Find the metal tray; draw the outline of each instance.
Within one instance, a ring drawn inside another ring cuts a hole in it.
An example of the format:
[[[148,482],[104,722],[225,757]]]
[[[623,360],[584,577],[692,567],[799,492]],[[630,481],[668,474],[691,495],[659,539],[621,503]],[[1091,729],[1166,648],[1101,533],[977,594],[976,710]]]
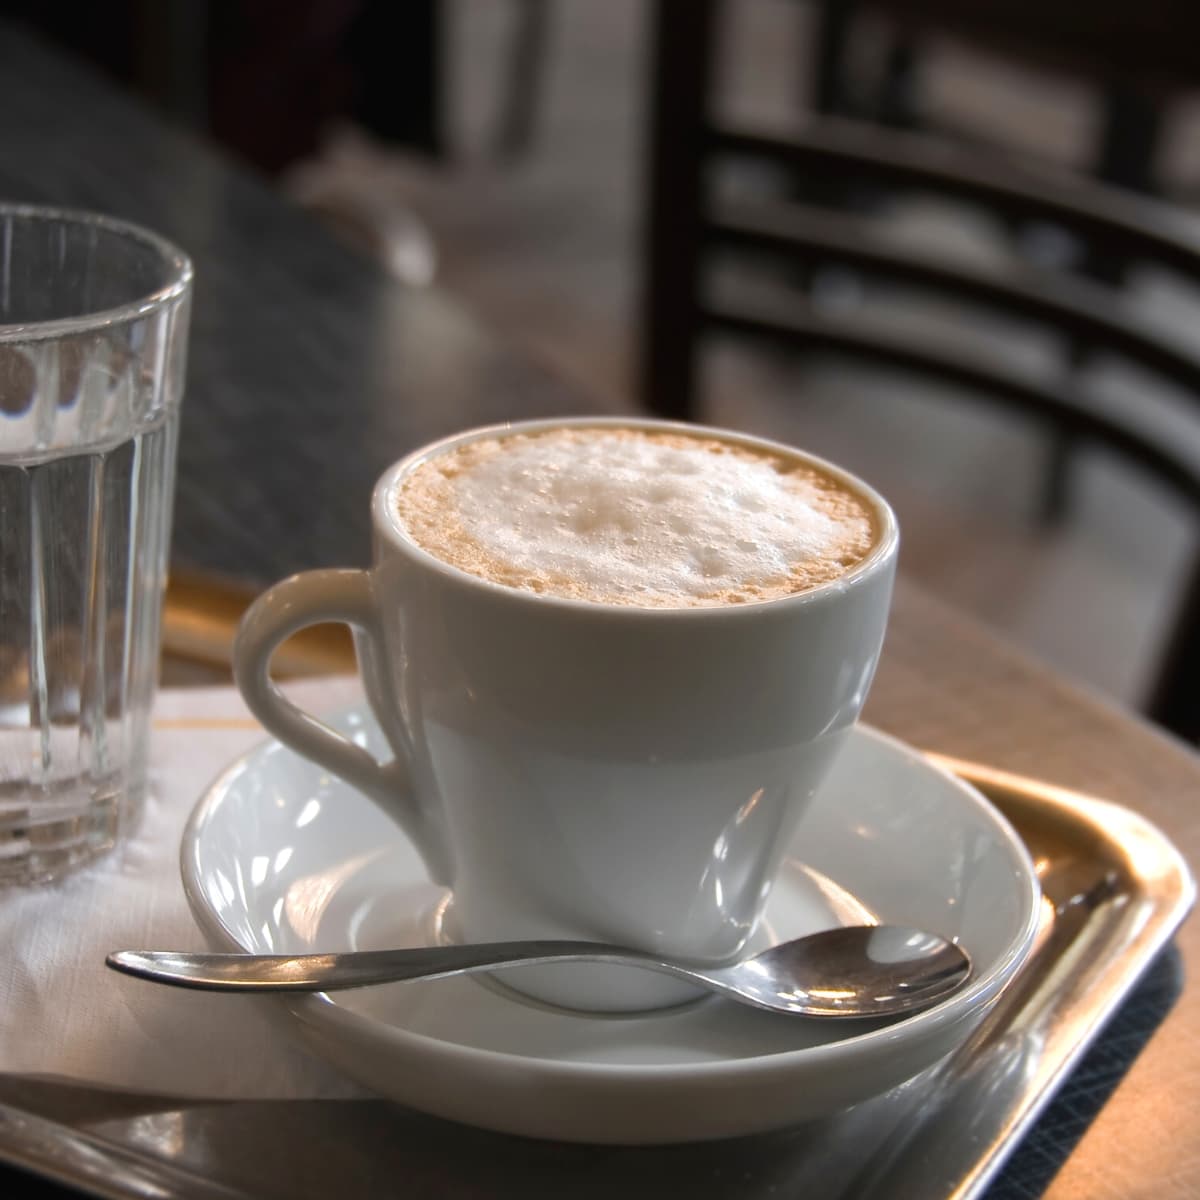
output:
[[[865,1200],[963,1200],[981,1195],[1126,995],[1155,963],[1194,901],[1195,885],[1181,856],[1160,832],[1128,808],[958,760],[939,761],[982,789],[1006,814],[1031,850],[1044,891],[1042,926],[1034,956],[972,1039],[946,1060],[893,1091],[832,1117],[790,1130],[751,1138],[676,1147],[591,1147],[522,1140],[458,1126],[381,1101],[184,1104],[170,1098],[118,1095],[57,1082],[0,1076],[0,1160],[95,1195],[191,1200],[209,1197],[304,1197],[449,1196],[571,1197],[694,1195],[744,1198],[770,1194]]]

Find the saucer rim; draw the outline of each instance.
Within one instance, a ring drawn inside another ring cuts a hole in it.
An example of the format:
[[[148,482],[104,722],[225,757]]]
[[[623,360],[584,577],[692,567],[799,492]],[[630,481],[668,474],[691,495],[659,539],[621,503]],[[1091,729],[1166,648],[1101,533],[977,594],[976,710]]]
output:
[[[691,1081],[728,1075],[793,1073],[800,1064],[815,1068],[856,1059],[892,1042],[914,1043],[943,1037],[958,1024],[972,1020],[994,1002],[1031,953],[1039,926],[1042,892],[1030,854],[1012,825],[978,789],[905,742],[863,721],[852,726],[844,752],[852,752],[853,740],[859,737],[886,745],[897,756],[952,783],[961,801],[982,812],[1013,860],[1015,884],[1025,908],[1020,932],[989,971],[936,1005],[882,1027],[815,1046],[700,1062],[643,1064],[563,1060],[497,1050],[450,1041],[347,1009],[325,992],[268,997],[303,1025],[322,1033],[331,1025],[352,1033],[367,1032],[386,1041],[435,1053],[442,1060],[486,1065],[491,1069],[526,1069],[535,1062],[540,1076],[577,1081],[581,1076],[624,1081]],[[206,938],[229,951],[246,953],[246,949],[220,922],[204,899],[202,884],[193,872],[190,854],[197,846],[201,829],[226,796],[233,782],[273,747],[297,754],[268,736],[227,764],[204,790],[188,818],[181,837],[179,859],[184,892],[194,919]],[[370,717],[366,704],[344,706],[327,719],[335,722],[349,716]],[[597,1020],[597,1014],[561,1009],[558,1013],[584,1020]],[[672,1008],[630,1015],[669,1018]]]

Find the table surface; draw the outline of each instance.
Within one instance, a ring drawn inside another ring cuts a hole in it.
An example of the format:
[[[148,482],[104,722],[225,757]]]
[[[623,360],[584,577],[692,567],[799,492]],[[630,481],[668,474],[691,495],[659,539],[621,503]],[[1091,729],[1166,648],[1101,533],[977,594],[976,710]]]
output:
[[[407,291],[333,240],[305,214],[286,205],[262,182],[21,31],[0,25],[0,198],[93,207],[146,223],[174,239],[195,257],[197,277],[190,369],[180,456],[174,552],[176,562],[261,582],[306,566],[363,563],[369,555],[365,506],[374,478],[390,460],[433,437],[475,424],[512,418],[598,411],[595,403],[490,336],[454,301],[435,289]],[[1200,757],[1136,719],[1076,690],[914,586],[902,581],[868,717],[912,744],[1098,794],[1138,809],[1168,833],[1191,863],[1200,862]],[[1184,925],[1168,963],[1127,1004],[1027,1137],[992,1188],[994,1197],[1116,1198],[1200,1195],[1200,987],[1189,975],[1200,954],[1200,923]]]

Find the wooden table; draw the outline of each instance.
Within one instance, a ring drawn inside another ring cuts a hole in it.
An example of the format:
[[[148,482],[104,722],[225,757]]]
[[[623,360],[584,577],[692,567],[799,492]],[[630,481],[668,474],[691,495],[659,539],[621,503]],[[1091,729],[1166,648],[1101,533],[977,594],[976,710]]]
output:
[[[379,469],[411,447],[451,429],[512,417],[595,411],[595,404],[498,343],[438,291],[404,291],[246,174],[36,41],[0,25],[0,196],[95,207],[156,227],[193,253],[198,279],[176,517],[175,561],[257,583],[301,567],[366,561],[366,498]],[[901,585],[881,672],[869,706],[870,720],[917,745],[1100,794],[1142,811],[1169,833],[1192,862],[1200,861],[1200,758],[1137,720],[1079,693],[908,583]],[[1152,971],[992,1187],[996,1197],[1180,1197],[1196,1195],[1200,1177],[1200,986],[1187,976],[1200,957],[1200,924],[1185,925],[1174,951]],[[418,1181],[436,1194],[469,1194],[474,1176],[456,1177],[456,1126],[393,1111],[397,1138],[412,1137],[446,1148],[437,1177]],[[494,1136],[487,1144],[523,1182],[512,1194],[551,1195],[553,1177],[535,1174],[555,1154]],[[64,1102],[41,1090],[7,1084],[0,1098],[69,1120],[97,1100]],[[661,1192],[669,1179],[661,1158],[633,1168],[620,1190]],[[712,1190],[736,1195],[728,1179]]]

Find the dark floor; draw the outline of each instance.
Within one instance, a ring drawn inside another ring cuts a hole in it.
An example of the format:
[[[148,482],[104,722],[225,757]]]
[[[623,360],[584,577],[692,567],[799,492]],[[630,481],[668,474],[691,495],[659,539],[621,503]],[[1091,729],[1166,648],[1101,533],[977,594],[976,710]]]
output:
[[[1068,520],[1049,529],[1034,519],[1047,447],[1029,430],[911,383],[853,373],[832,363],[797,366],[723,346],[707,358],[706,420],[791,441],[838,461],[874,482],[897,507],[904,534],[902,569],[1070,675],[1129,705],[1140,698],[1194,533],[1179,512],[1099,460],[1080,461]],[[438,249],[438,279],[493,326],[604,399],[614,411],[632,410],[631,368],[636,350],[644,4],[639,0],[557,0],[535,142],[521,160],[499,161],[490,148],[504,82],[499,67],[513,9],[490,0],[456,0],[450,50],[456,155],[454,165],[431,170],[345,130],[334,137],[322,158],[293,174],[292,187],[331,177],[365,189],[399,213],[414,212],[428,225]],[[947,44],[934,57],[927,90],[929,109],[1062,163],[1077,160],[1091,120],[1085,93],[1068,82],[1010,67]],[[770,124],[787,118],[796,93],[805,6],[786,0],[745,0],[726,78],[726,103],[736,114]],[[944,212],[916,209],[902,216],[909,237],[935,237],[972,256],[1000,253],[992,234]],[[1177,114],[1163,164],[1164,176],[1184,192],[1200,178],[1199,103]],[[1150,288],[1145,297],[1186,335],[1200,327],[1200,312],[1190,300]],[[1127,382],[1114,376],[1109,389],[1119,404]],[[1181,429],[1200,453],[1200,430]]]

